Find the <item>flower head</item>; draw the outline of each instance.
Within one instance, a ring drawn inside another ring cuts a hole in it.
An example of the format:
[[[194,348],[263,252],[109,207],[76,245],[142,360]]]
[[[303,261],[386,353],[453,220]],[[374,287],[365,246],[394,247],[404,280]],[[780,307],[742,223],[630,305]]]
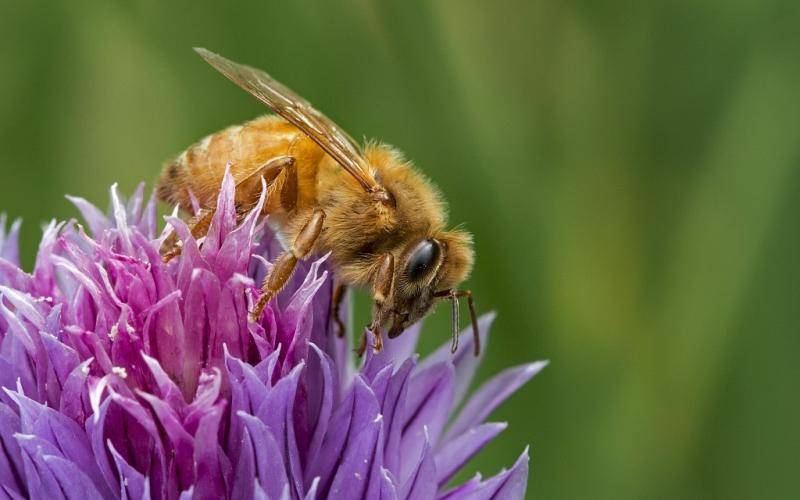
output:
[[[142,186],[126,203],[112,186],[110,217],[80,198],[71,198],[82,213],[87,228],[73,221],[46,226],[32,274],[20,270],[17,246],[18,221],[6,232],[5,218],[0,223],[0,492],[11,498],[319,498],[523,498],[527,480],[527,449],[512,467],[484,481],[480,476],[451,489],[447,483],[470,458],[505,428],[505,424],[483,422],[498,405],[545,365],[541,362],[505,370],[466,397],[479,359],[470,354],[470,340],[452,357],[447,344],[420,362],[413,354],[420,327],[416,326],[356,367],[349,340],[336,337],[330,323],[332,278],[324,257],[300,267],[283,293],[269,304],[259,323],[248,322],[247,311],[279,245],[253,212],[237,226],[233,198],[233,179],[226,175],[209,235],[199,242],[177,216],[166,218],[182,242],[182,256],[165,265],[157,250],[167,231],[157,237],[155,201],[144,202]],[[481,332],[487,332],[492,316],[481,317]]]

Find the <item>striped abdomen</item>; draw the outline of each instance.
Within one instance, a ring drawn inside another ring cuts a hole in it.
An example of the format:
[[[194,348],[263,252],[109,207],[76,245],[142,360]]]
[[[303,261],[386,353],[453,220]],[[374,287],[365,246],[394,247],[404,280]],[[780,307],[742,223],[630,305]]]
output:
[[[314,151],[319,148],[308,148],[307,139],[298,129],[277,116],[265,116],[238,126],[234,126],[208,136],[193,145],[164,167],[157,186],[157,195],[160,200],[172,205],[179,205],[183,210],[191,211],[190,190],[203,208],[214,206],[226,167],[229,164],[234,178],[239,181],[274,157],[289,155],[307,157],[298,159],[315,160],[307,156],[317,156],[316,164],[323,153]],[[252,184],[254,188],[260,190],[260,182]]]

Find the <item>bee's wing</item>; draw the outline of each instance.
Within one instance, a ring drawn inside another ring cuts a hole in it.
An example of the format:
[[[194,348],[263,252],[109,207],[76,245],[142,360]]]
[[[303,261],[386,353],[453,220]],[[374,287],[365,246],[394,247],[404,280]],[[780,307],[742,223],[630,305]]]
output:
[[[332,121],[317,110],[307,101],[263,71],[231,61],[217,54],[202,48],[194,49],[211,65],[229,79],[254,96],[265,105],[304,132],[358,181],[366,191],[373,192],[381,188],[371,174],[356,142]]]

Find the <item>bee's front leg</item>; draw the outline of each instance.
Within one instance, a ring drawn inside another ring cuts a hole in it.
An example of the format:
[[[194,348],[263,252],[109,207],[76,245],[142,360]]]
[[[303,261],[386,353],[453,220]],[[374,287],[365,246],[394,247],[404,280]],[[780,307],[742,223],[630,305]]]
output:
[[[368,328],[375,337],[375,343],[373,348],[376,353],[382,351],[383,343],[381,326],[385,321],[386,314],[385,305],[391,296],[395,269],[394,256],[390,253],[385,253],[382,258],[380,264],[373,280],[372,289],[374,305],[373,310],[373,319],[371,324]],[[356,352],[360,358],[366,350],[366,333],[364,331],[361,343]]]
[[[291,248],[281,253],[274,263],[270,272],[265,278],[262,284],[260,297],[250,315],[251,321],[258,321],[267,303],[283,288],[294,272],[297,262],[307,256],[313,247],[322,230],[325,214],[321,209],[316,208],[297,236]]]

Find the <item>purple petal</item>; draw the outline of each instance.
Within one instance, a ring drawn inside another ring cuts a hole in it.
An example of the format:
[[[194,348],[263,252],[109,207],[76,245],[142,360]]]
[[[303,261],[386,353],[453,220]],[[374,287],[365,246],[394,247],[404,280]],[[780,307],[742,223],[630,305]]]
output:
[[[529,457],[527,447],[510,470],[505,470],[483,482],[476,482],[472,481],[461,487],[456,488],[439,499],[480,500],[524,500],[527,486]]]
[[[104,435],[106,420],[106,416],[112,399],[107,397],[99,407],[98,411],[93,418],[87,419],[85,423],[86,432],[90,440],[95,460],[97,463],[104,478],[105,482],[111,491],[116,490],[119,486],[117,479],[112,471],[105,444]]]
[[[436,498],[436,500],[458,500],[462,498],[467,494],[480,486],[482,480],[482,476],[479,471],[468,481],[450,489],[439,493]]]
[[[255,452],[252,440],[249,433],[245,427],[237,434],[240,436],[230,447],[229,454],[232,454],[234,449],[238,448],[238,456],[231,489],[231,498],[253,498],[254,483],[253,478],[257,477],[255,465]],[[238,417],[234,420],[241,422],[244,419],[238,414],[247,415],[247,412],[238,412],[232,413]]]
[[[384,467],[396,475],[400,475],[400,457],[401,449],[400,442],[405,421],[405,412],[409,378],[415,362],[411,359],[407,359],[398,369],[389,382],[381,406],[381,411],[384,417],[384,440]]]
[[[436,476],[437,478],[436,466],[428,437],[426,432],[422,453],[416,466],[403,486],[400,491],[399,498],[412,500],[419,498],[434,498],[437,488]]]
[[[166,434],[173,449],[174,456],[172,462],[176,470],[178,483],[183,486],[191,484],[194,480],[193,455],[193,438],[184,428],[178,414],[164,402],[155,396],[139,391],[139,396],[148,402],[152,408]]]
[[[33,325],[37,330],[43,328],[45,319],[43,315],[37,308],[30,295],[21,293],[5,286],[0,286],[0,296],[8,300],[13,305],[18,316],[25,319]]]
[[[210,353],[209,363],[214,366],[222,365],[223,355],[222,345],[226,344],[235,356],[246,357],[251,343],[251,337],[248,327],[248,309],[246,294],[250,285],[240,278],[241,275],[235,274],[221,288],[217,310],[216,328],[209,347]]]
[[[16,401],[20,409],[22,432],[33,434],[53,444],[65,458],[75,463],[97,485],[105,484],[103,477],[94,458],[90,444],[84,431],[71,419],[20,394],[10,393],[9,395]]]
[[[389,470],[383,468],[381,471],[381,482],[379,500],[397,500],[398,496],[396,482],[393,476]]]
[[[287,346],[284,367],[284,373],[307,357],[308,342],[310,338],[311,330],[313,323],[313,315],[308,313],[314,297],[327,278],[327,272],[317,273],[318,269],[323,260],[321,259],[312,264],[311,270],[303,283],[290,299],[280,319],[281,330],[287,335],[279,339],[283,345]]]
[[[110,224],[106,216],[94,205],[83,198],[67,195],[66,198],[80,211],[81,215],[88,226],[92,236],[96,239],[100,238],[106,230],[110,228]]]
[[[264,488],[268,498],[278,498],[283,490],[289,483],[286,467],[283,458],[283,454],[270,429],[259,418],[240,412],[237,416],[243,420],[247,429],[246,436],[250,437],[255,455],[254,463],[257,464],[257,477]]]
[[[59,385],[63,386],[72,372],[80,363],[80,358],[75,350],[60,341],[54,336],[41,331],[41,337],[51,365],[55,372]]]
[[[16,434],[15,436],[22,454],[26,479],[28,484],[30,498],[37,499],[67,499],[66,495],[50,468],[45,463],[44,458],[45,454],[56,455],[60,452],[52,444],[34,435],[22,434]]]
[[[235,226],[236,221],[235,202],[235,182],[229,168],[226,169],[221,188],[217,200],[216,210],[213,217],[201,251],[204,258],[213,264],[219,251],[221,245],[224,239],[231,231]]]
[[[92,481],[76,463],[57,456],[49,455],[44,455],[43,458],[46,465],[50,470],[68,499],[83,500],[90,500],[95,499],[102,500],[104,497],[96,487]]]
[[[379,476],[374,476],[373,482],[369,480],[373,478],[372,470],[380,471],[382,467],[379,447],[381,442],[382,416],[378,413],[373,420],[359,427],[348,443],[342,454],[341,462],[337,470],[328,494],[331,498],[365,499],[374,498],[374,494],[370,494],[370,484],[374,484],[374,490],[379,491],[380,487]]]
[[[492,312],[482,315],[478,320],[479,330],[481,337],[481,350],[480,355],[476,357],[473,350],[474,340],[471,325],[462,330],[459,334],[461,338],[458,351],[454,354],[451,353],[451,347],[449,341],[440,346],[434,353],[424,359],[420,364],[420,369],[424,369],[440,362],[450,361],[455,367],[455,390],[453,408],[458,407],[466,394],[473,379],[476,371],[482,360],[488,346],[489,333],[496,314]]]
[[[133,249],[130,237],[130,231],[127,222],[127,211],[118,192],[118,186],[116,183],[111,186],[110,193],[113,215],[116,229],[122,243],[125,253],[129,255],[133,255]]]
[[[26,491],[24,476],[22,459],[18,444],[13,435],[21,430],[19,417],[5,404],[0,403],[0,486],[4,486],[9,490],[23,495]]]
[[[107,445],[116,465],[119,476],[121,478],[120,485],[120,497],[124,499],[127,498],[133,500],[149,500],[150,496],[149,479],[142,474],[128,463],[117,451],[110,440]]]
[[[263,422],[269,429],[282,453],[290,485],[298,496],[303,492],[303,475],[300,460],[298,447],[294,431],[293,410],[300,376],[305,365],[300,364],[285,377],[280,379],[269,392],[258,409],[255,416]]]
[[[161,367],[158,361],[142,352],[141,356],[144,361],[150,370],[160,393],[161,398],[168,404],[174,408],[179,410],[184,408],[185,404],[183,397],[180,390]]]
[[[405,412],[405,419],[400,446],[401,463],[398,478],[402,484],[407,480],[423,452],[426,436],[429,436],[431,442],[437,443],[452,409],[454,367],[448,363],[441,363],[413,375],[409,383]]]
[[[216,276],[209,271],[202,269],[194,269],[184,303],[184,342],[185,360],[182,377],[188,384],[192,384],[196,381],[202,367],[208,364],[210,355],[209,351],[212,347],[211,338],[216,329],[216,323],[217,319],[216,310],[219,299],[220,285]],[[196,387],[192,385],[186,388],[187,393],[193,394]]]
[[[62,388],[59,410],[67,416],[78,422],[83,422],[87,416],[91,411],[86,388],[86,383],[89,372],[89,366],[93,362],[93,358],[89,358],[84,361],[73,369],[67,377]]]
[[[6,217],[4,213],[0,217],[0,258],[1,258],[19,267],[19,259],[18,240],[22,219],[16,219],[12,224],[8,233],[5,233]]]
[[[307,491],[304,500],[315,500],[317,497],[317,490],[319,483],[319,478],[314,478]]]
[[[4,284],[18,290],[29,292],[32,290],[34,283],[32,277],[20,269],[17,265],[2,258],[0,258],[0,283]]]
[[[365,429],[371,429],[380,423],[379,412],[379,406],[372,392],[360,376],[355,376],[352,386],[343,402],[335,410],[329,425],[329,429],[336,429],[336,432],[327,433],[317,458],[313,463],[309,464],[310,477],[320,477],[320,496],[324,498],[328,497],[332,486],[332,480],[337,474],[343,463],[343,457],[349,457],[351,461],[367,459],[365,456],[357,457],[350,451]],[[366,476],[362,476],[362,488],[365,487]],[[358,441],[361,446],[365,446],[364,442]],[[349,468],[354,468],[353,464],[348,464]]]
[[[476,427],[449,441],[436,452],[435,456],[438,485],[443,486],[479,451],[507,427],[507,423],[487,423]]]
[[[308,367],[305,373],[305,383],[307,394],[308,416],[310,440],[306,456],[307,461],[315,461],[328,428],[328,424],[332,411],[334,395],[339,391],[334,387],[331,359],[312,342],[311,347],[317,358],[309,358]],[[304,480],[307,485],[312,480],[307,469]]]
[[[540,361],[505,370],[482,385],[472,396],[449,428],[443,441],[447,441],[465,432],[470,428],[481,423],[506,399],[547,365],[547,361]]]
[[[389,363],[400,364],[415,353],[418,340],[421,330],[423,322],[419,321],[404,331],[399,337],[385,341],[383,348],[375,357],[385,363]]]
[[[218,444],[218,437],[220,422],[225,406],[224,402],[216,405],[207,411],[200,421],[194,441],[194,460],[196,481],[194,485],[194,491],[193,500],[209,499],[224,498],[226,494],[224,465],[221,459],[223,453]]]

